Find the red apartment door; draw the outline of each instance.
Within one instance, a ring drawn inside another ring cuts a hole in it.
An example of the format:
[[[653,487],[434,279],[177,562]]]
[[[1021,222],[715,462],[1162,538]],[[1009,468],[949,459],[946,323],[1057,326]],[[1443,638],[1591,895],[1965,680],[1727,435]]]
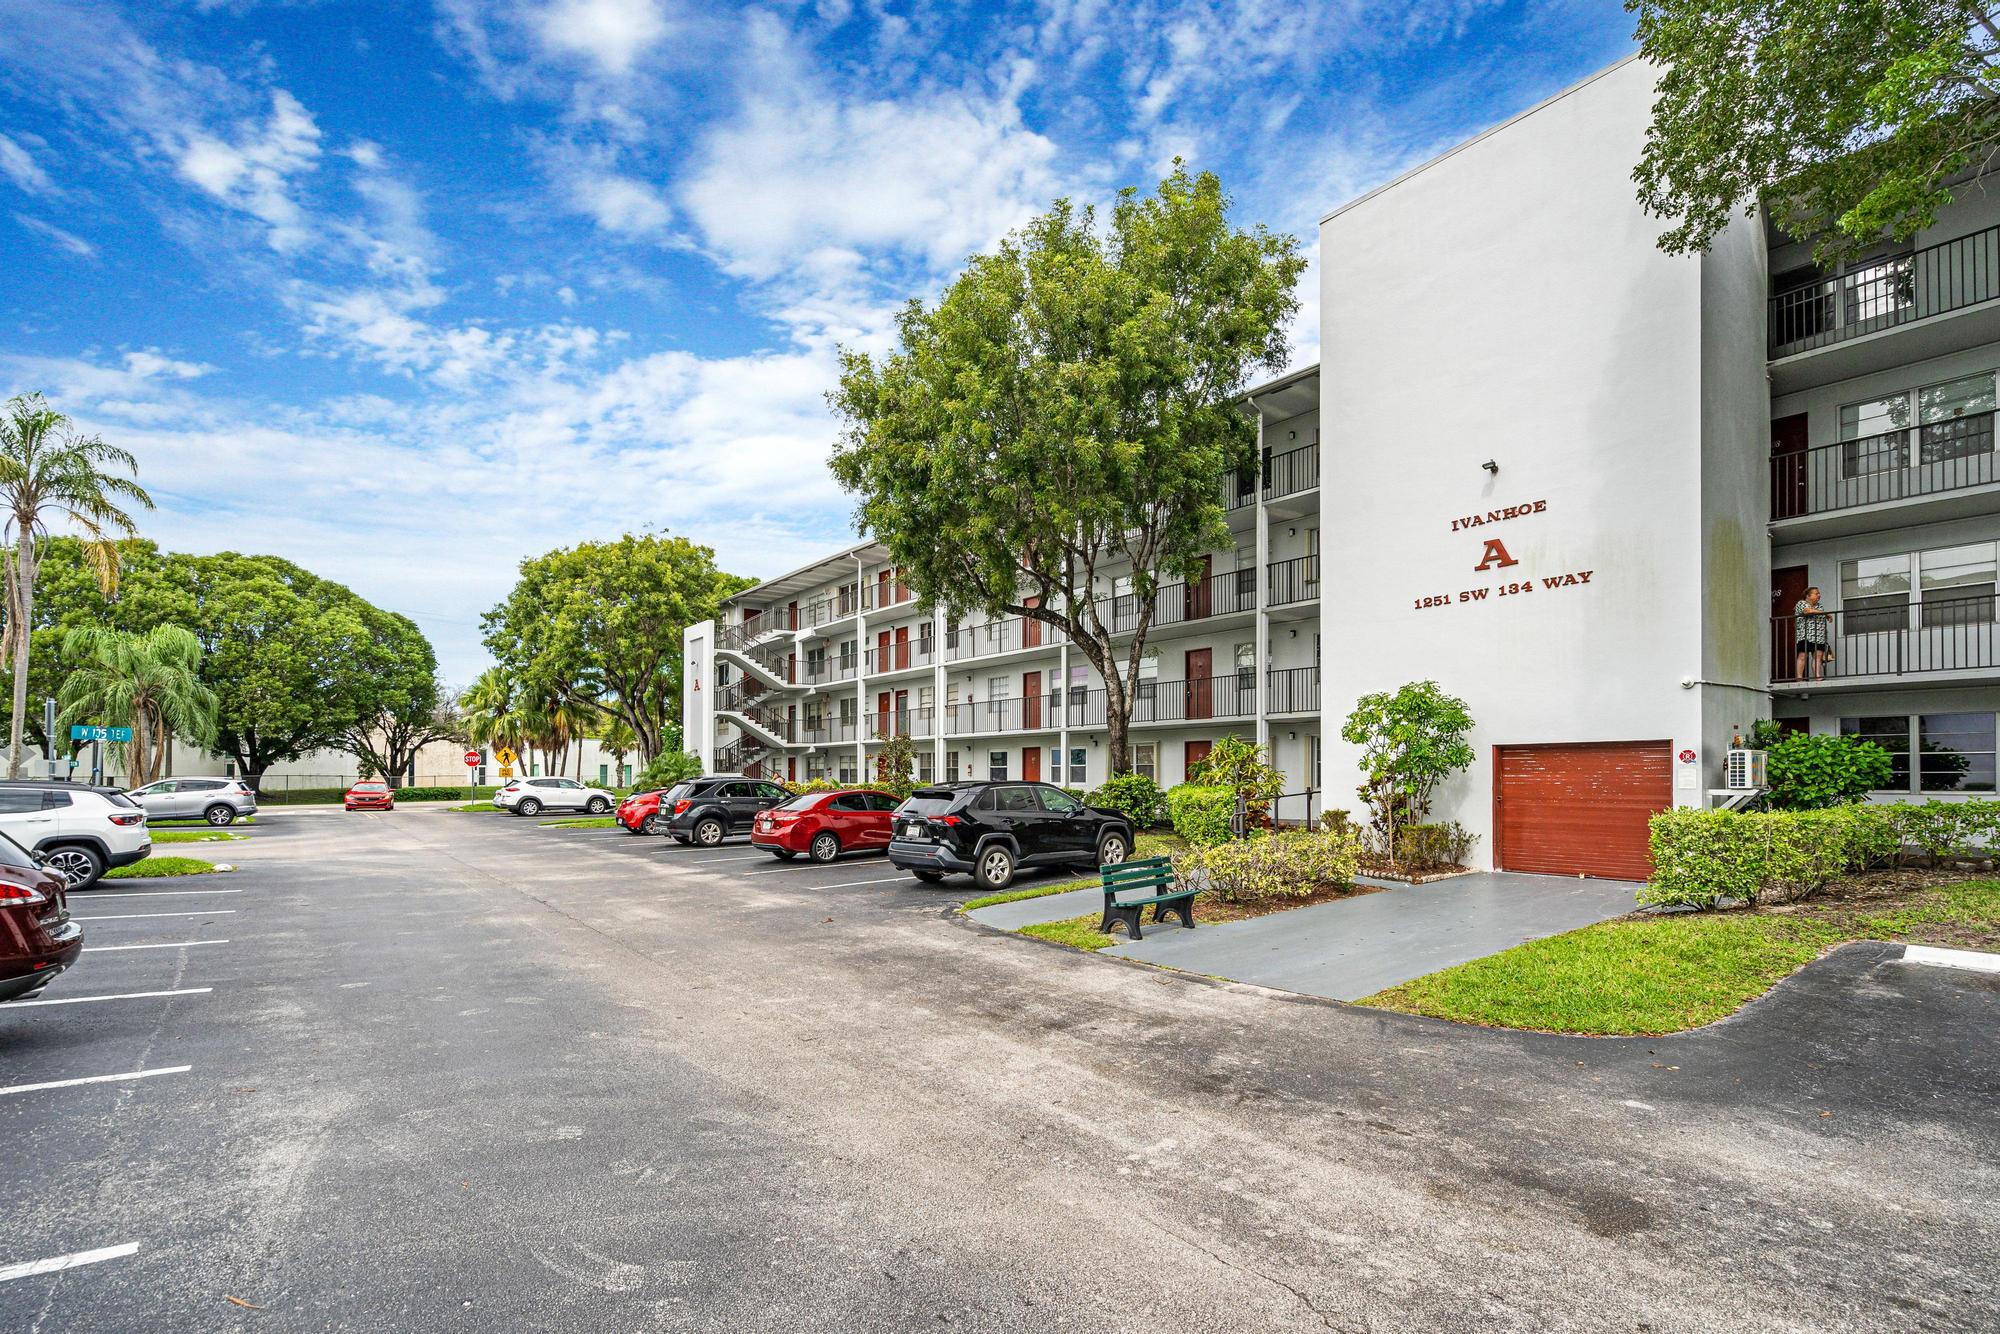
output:
[[[788,628],[795,631],[799,628],[799,604],[795,600],[788,604],[787,614],[788,618]]]
[[[909,635],[909,627],[898,627],[894,633],[894,644],[895,648],[894,659],[895,669],[904,670],[910,666]]]
[[[1203,619],[1213,614],[1210,579],[1212,572],[1212,557],[1204,556],[1195,578],[1189,580],[1184,589],[1184,611],[1186,620]]]
[[[1804,597],[1809,584],[1809,570],[1805,565],[1775,568],[1772,573],[1771,642],[1772,655],[1771,678],[1775,681],[1792,680],[1796,675],[1796,635],[1794,608]]]
[[[1036,729],[1042,727],[1042,672],[1035,671],[1024,673],[1022,680],[1023,728]]]
[[[878,672],[886,671],[891,669],[890,651],[891,637],[889,632],[885,630],[878,633],[875,657],[872,670]]]
[[[1021,776],[1024,781],[1039,781],[1041,777],[1041,748],[1037,746],[1023,747],[1022,754]]]
[[[1213,716],[1211,682],[1212,671],[1212,649],[1186,650],[1184,664],[1184,717],[1190,720],[1205,720]]]
[[[1207,740],[1192,740],[1185,743],[1183,777],[1192,772],[1208,755],[1212,748],[1212,742]]]
[[[1772,421],[1771,499],[1773,520],[1802,516],[1808,509],[1807,445],[1808,437],[1808,414],[1798,413]]]
[[[890,605],[890,573],[886,569],[878,573],[876,598],[875,603],[876,608],[882,608]]]
[[[797,684],[797,656],[794,652],[787,655],[786,678],[789,683]]]
[[[1042,621],[1029,617],[1022,617],[1022,647],[1034,648],[1042,645]],[[1032,607],[1039,607],[1039,598],[1028,598],[1024,605]]]
[[[892,699],[891,693],[886,691],[878,693],[878,713],[876,734],[880,737],[886,737],[892,734],[890,730]]]

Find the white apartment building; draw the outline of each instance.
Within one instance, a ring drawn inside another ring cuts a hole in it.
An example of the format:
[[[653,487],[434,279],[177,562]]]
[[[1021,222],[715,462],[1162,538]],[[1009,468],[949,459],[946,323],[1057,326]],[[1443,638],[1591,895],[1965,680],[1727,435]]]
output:
[[[1650,116],[1654,71],[1635,59],[1614,66],[1329,214],[1321,223],[1321,363],[1248,395],[1263,443],[1263,477],[1231,495],[1235,549],[1212,553],[1207,578],[1161,592],[1150,695],[1134,725],[1138,765],[1169,785],[1222,733],[1268,740],[1291,789],[1357,812],[1358,761],[1339,729],[1359,695],[1429,678],[1470,704],[1477,761],[1438,792],[1432,818],[1459,821],[1479,836],[1477,861],[1501,869],[1640,878],[1647,872],[1646,817],[1662,807],[1709,802],[1732,736],[1756,720],[1871,737],[1899,756],[1891,798],[1993,791],[2000,676],[1995,614],[2000,508],[1993,425],[2000,354],[2000,193],[1973,181],[1931,231],[1832,274],[1813,269],[1809,245],[1742,218],[1701,258],[1663,255],[1630,179]],[[859,776],[887,730],[907,726],[928,776],[1031,776],[1088,788],[1103,778],[1101,686],[1051,633],[1016,622],[952,628],[902,596],[881,551],[866,543],[739,595],[719,624],[689,630],[687,724],[709,765],[790,776]],[[1796,680],[1794,605],[1812,584],[1832,612],[1825,680]]]

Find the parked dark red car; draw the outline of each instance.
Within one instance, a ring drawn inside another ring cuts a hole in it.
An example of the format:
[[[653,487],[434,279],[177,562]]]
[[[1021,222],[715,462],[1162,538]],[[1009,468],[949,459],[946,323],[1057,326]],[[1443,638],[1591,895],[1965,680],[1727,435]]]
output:
[[[4,835],[0,835],[0,1001],[32,998],[75,962],[83,946],[83,928],[69,917],[66,904],[66,878],[38,864],[32,855]]]
[[[344,810],[394,810],[394,793],[383,780],[360,780],[344,793]]]
[[[655,834],[659,832],[658,821],[661,800],[665,789],[632,793],[622,800],[616,809],[615,816],[620,826],[630,834]]]
[[[804,853],[816,862],[830,862],[845,852],[885,850],[890,840],[892,816],[898,801],[889,794],[863,789],[799,795],[757,814],[751,828],[751,845],[764,848],[783,861]]]

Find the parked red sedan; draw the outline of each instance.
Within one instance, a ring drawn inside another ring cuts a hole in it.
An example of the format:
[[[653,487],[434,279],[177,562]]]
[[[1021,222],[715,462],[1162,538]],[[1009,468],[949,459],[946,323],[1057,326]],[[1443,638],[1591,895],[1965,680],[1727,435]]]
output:
[[[77,960],[83,945],[83,929],[67,913],[65,877],[38,864],[32,855],[5,835],[0,835],[0,1001],[32,998]]]
[[[660,812],[661,800],[667,788],[633,793],[624,798],[616,808],[615,817],[620,827],[630,834],[656,834],[660,832]]]
[[[363,780],[354,784],[344,795],[344,807],[346,811],[363,810],[394,810],[394,793],[383,780]]]
[[[796,796],[757,815],[751,830],[751,845],[769,850],[779,860],[789,860],[802,853],[819,863],[831,862],[844,852],[885,850],[891,838],[892,814],[899,802],[887,793],[864,790],[845,790]]]

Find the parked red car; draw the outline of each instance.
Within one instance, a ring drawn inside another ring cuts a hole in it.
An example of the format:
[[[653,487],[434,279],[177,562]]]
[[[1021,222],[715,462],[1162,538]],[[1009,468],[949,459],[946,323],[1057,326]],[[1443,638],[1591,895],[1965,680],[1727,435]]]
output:
[[[0,1001],[32,998],[75,962],[83,946],[83,929],[66,911],[66,877],[37,863],[32,855],[11,839],[0,834]]]
[[[616,808],[615,817],[621,827],[631,834],[655,834],[659,832],[660,804],[665,788],[643,792],[636,792],[623,799]]]
[[[779,860],[789,860],[802,853],[819,863],[831,862],[844,852],[885,850],[891,838],[892,815],[899,802],[887,793],[863,790],[845,790],[796,796],[756,815],[751,831],[751,845],[769,850]]]
[[[346,811],[365,810],[394,810],[394,793],[383,780],[363,780],[354,784],[344,795],[344,807]]]

